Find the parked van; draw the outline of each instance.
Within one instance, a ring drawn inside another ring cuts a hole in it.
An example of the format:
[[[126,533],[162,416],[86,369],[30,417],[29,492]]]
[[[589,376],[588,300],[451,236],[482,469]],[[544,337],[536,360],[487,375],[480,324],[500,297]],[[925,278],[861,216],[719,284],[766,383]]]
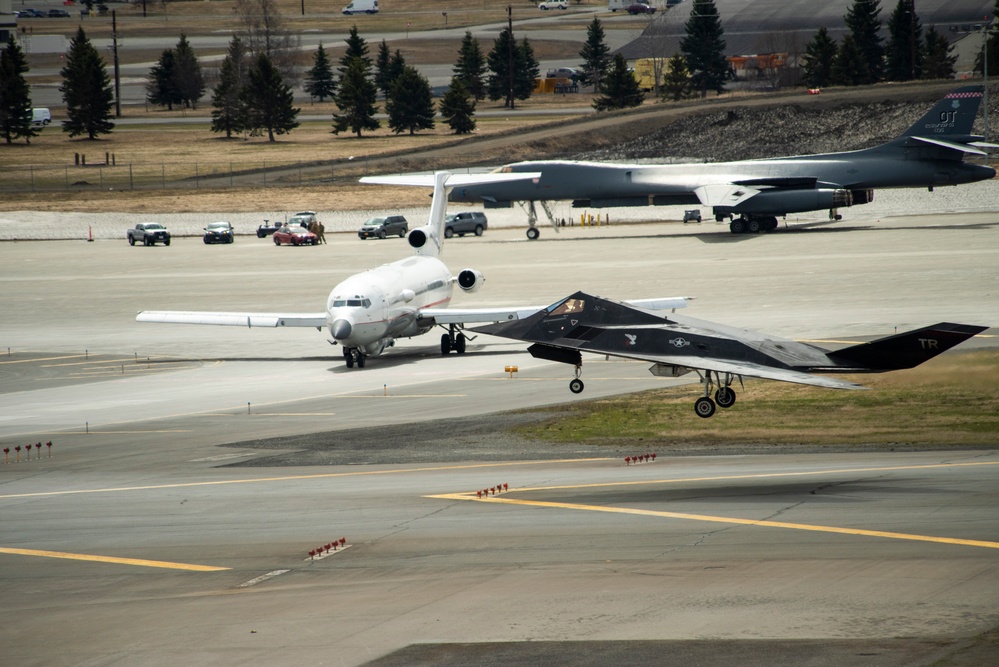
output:
[[[373,14],[378,13],[378,0],[354,0],[342,9],[342,13],[346,15],[352,15],[358,13],[364,13]]]
[[[32,108],[32,124],[45,126],[51,123],[51,114],[49,108]]]
[[[608,5],[608,9],[613,12],[615,12],[619,9],[626,10],[627,8],[634,0],[609,0]]]

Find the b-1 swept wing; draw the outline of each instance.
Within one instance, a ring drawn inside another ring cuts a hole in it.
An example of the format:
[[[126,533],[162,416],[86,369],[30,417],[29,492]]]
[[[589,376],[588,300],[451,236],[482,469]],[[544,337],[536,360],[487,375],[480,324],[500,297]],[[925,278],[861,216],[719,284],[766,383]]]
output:
[[[746,376],[841,389],[864,389],[860,385],[816,373],[873,373],[912,368],[982,332],[989,327],[944,323],[832,351],[812,345],[687,317],[672,315],[668,317],[621,302],[577,292],[522,320],[475,327],[474,331],[532,343],[528,350],[534,357],[575,365],[576,377],[569,383],[572,393],[582,393],[584,385],[579,378],[582,362],[581,351],[652,362],[651,372],[656,376],[679,377],[695,370],[701,377],[705,394],[695,402],[695,412],[704,419],[713,415],[717,407],[728,408],[735,404],[734,379]],[[717,385],[713,401],[709,393]]]
[[[138,322],[253,327],[313,327],[321,331],[327,327],[334,344],[341,344],[346,367],[364,367],[369,356],[379,355],[401,338],[421,335],[440,325],[444,330],[441,336],[441,354],[465,353],[466,338],[463,332],[465,324],[514,320],[534,314],[544,306],[519,306],[467,309],[448,309],[455,283],[465,292],[476,292],[486,280],[478,270],[467,268],[453,275],[441,258],[446,207],[446,189],[456,185],[530,178],[538,174],[503,174],[455,175],[447,172],[433,174],[406,176],[364,177],[361,182],[380,184],[416,185],[434,188],[429,222],[409,233],[408,241],[414,250],[414,255],[349,277],[335,286],[328,296],[323,312],[230,312],[142,311],[136,318]],[[633,302],[649,309],[669,309],[685,307],[688,297],[660,298]]]
[[[875,189],[949,186],[991,179],[997,172],[990,167],[964,162],[966,155],[985,156],[983,137],[971,133],[983,95],[983,86],[973,84],[950,92],[898,138],[876,147],[847,152],[715,163],[677,164],[624,164],[578,161],[529,161],[506,165],[498,171],[505,173],[540,172],[540,178],[455,188],[449,196],[455,202],[483,203],[486,208],[510,207],[514,201],[528,204],[528,239],[538,238],[534,202],[541,202],[547,213],[549,201],[573,201],[573,206],[591,208],[660,205],[701,205],[710,207],[717,220],[731,218],[731,233],[768,231],[778,228],[778,217],[792,213],[830,209],[830,216],[839,219],[838,209],[872,202]]]

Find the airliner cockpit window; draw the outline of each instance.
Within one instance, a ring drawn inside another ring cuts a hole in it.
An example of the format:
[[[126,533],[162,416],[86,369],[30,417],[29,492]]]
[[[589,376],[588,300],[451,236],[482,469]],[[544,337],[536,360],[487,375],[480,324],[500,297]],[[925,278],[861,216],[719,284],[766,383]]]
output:
[[[550,314],[551,315],[580,314],[585,308],[585,300],[579,299],[567,299],[567,300],[555,308]]]

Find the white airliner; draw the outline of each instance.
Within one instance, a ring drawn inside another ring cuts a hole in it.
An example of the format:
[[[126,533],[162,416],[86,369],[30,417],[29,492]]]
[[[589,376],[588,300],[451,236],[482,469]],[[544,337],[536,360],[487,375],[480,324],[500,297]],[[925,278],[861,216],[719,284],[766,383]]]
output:
[[[169,311],[141,311],[136,318],[138,322],[260,327],[314,327],[319,330],[328,329],[335,344],[341,344],[347,368],[364,367],[367,357],[379,355],[399,338],[418,336],[437,326],[447,327],[441,338],[441,352],[445,355],[452,351],[464,354],[466,341],[462,330],[465,324],[511,321],[524,318],[541,310],[544,306],[474,309],[449,309],[454,283],[467,292],[474,292],[481,287],[485,277],[478,271],[467,267],[454,276],[441,259],[442,243],[447,200],[447,188],[492,182],[537,178],[541,174],[527,173],[454,175],[446,171],[429,175],[408,175],[361,178],[364,183],[434,187],[428,224],[409,232],[408,240],[416,255],[348,277],[334,287],[327,300],[325,312],[305,313],[256,313]],[[627,302],[648,309],[673,309],[685,306],[690,297],[671,297]]]

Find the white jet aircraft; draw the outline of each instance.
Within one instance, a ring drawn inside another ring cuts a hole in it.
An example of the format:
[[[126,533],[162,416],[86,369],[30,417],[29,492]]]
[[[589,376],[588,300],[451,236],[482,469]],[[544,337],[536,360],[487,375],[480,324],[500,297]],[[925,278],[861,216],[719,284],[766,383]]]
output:
[[[448,172],[438,172],[432,175],[408,175],[362,178],[360,182],[378,184],[432,186],[434,190],[428,224],[409,232],[408,241],[415,250],[415,255],[349,277],[334,287],[327,300],[325,312],[305,313],[266,313],[163,311],[141,311],[135,319],[140,322],[258,327],[314,327],[318,330],[328,329],[332,337],[331,344],[341,344],[347,368],[364,367],[368,356],[376,356],[393,345],[396,339],[424,334],[436,326],[447,327],[441,338],[441,351],[444,356],[453,350],[460,355],[465,351],[466,338],[462,331],[465,324],[512,321],[528,317],[545,306],[525,306],[505,308],[448,309],[455,281],[465,292],[476,292],[484,281],[484,275],[468,267],[454,276],[441,259],[448,187],[537,178],[541,174],[529,173],[455,175]],[[638,307],[658,310],[684,307],[690,297],[671,297],[627,302]]]

